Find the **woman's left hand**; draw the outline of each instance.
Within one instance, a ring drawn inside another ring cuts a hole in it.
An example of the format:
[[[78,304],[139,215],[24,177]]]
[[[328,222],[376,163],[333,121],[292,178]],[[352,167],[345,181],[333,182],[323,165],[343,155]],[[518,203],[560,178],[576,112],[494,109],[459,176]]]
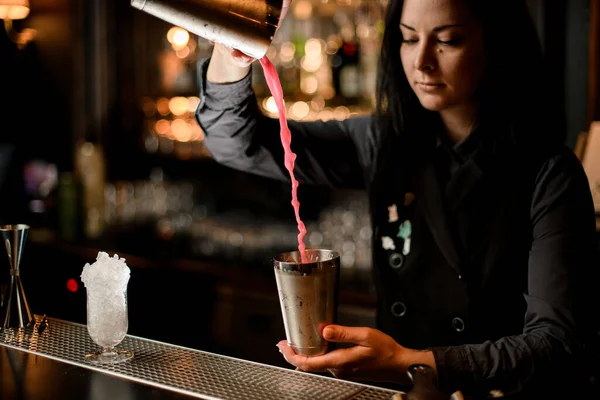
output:
[[[334,350],[321,356],[306,357],[295,353],[285,340],[279,342],[277,346],[287,362],[306,372],[331,372],[335,377],[350,380],[360,380],[394,382],[405,384],[410,384],[406,371],[409,366],[417,363],[431,365],[435,370],[435,363],[431,352],[407,349],[399,344],[391,337],[378,330],[365,327],[348,327],[337,325],[329,325],[323,329],[322,335],[325,339],[331,342],[350,343],[356,346]]]

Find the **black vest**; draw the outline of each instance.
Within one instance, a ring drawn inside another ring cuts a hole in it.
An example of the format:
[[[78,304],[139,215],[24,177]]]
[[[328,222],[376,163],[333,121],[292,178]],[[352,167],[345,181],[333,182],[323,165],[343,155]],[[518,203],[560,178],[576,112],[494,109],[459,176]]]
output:
[[[523,295],[527,287],[528,253],[531,242],[530,209],[535,174],[542,164],[511,145],[498,146],[498,141],[484,140],[473,156],[456,171],[445,185],[440,186],[435,166],[437,152],[431,151],[420,160],[403,161],[401,157],[388,157],[380,179],[370,189],[374,237],[373,244],[374,280],[378,293],[377,326],[404,346],[416,349],[481,342],[522,333],[525,304]]]

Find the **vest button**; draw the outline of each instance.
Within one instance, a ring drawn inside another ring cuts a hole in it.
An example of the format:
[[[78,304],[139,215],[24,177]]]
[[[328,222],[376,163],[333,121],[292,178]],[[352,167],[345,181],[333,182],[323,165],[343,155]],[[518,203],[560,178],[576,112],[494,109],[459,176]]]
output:
[[[404,257],[402,254],[398,253],[392,253],[389,257],[388,261],[391,268],[398,269],[402,267],[404,261]]]
[[[401,302],[396,302],[392,304],[391,309],[391,313],[396,317],[403,317],[405,314],[407,309],[406,308],[405,304]]]
[[[460,332],[464,331],[465,327],[465,323],[464,322],[461,318],[457,317],[454,317],[452,321],[452,325],[454,329],[456,332]]]

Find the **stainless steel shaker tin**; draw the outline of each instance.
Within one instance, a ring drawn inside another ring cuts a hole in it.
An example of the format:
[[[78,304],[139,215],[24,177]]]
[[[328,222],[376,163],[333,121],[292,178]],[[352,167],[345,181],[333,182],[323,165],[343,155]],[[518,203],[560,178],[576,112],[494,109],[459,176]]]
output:
[[[300,263],[300,255],[298,251],[283,253],[275,257],[273,261],[283,319],[288,343],[296,353],[308,356],[313,356],[326,353],[329,348],[328,342],[322,338],[321,332],[325,326],[336,322],[338,300],[340,265],[340,254],[334,251],[317,249],[305,250],[308,262]]]
[[[131,5],[136,8],[206,39],[240,50],[248,55],[258,59],[266,54],[277,28],[282,10],[282,0],[131,0]]]

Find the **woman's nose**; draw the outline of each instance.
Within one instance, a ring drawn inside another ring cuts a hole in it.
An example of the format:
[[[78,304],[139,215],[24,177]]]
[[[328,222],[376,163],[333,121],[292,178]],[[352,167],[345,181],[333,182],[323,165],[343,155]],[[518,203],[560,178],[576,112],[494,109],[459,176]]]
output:
[[[434,52],[435,51],[434,46],[430,45],[429,41],[423,40],[419,44],[415,58],[414,62],[414,66],[416,70],[422,71],[427,70],[431,70],[435,69],[436,65],[436,60]]]

